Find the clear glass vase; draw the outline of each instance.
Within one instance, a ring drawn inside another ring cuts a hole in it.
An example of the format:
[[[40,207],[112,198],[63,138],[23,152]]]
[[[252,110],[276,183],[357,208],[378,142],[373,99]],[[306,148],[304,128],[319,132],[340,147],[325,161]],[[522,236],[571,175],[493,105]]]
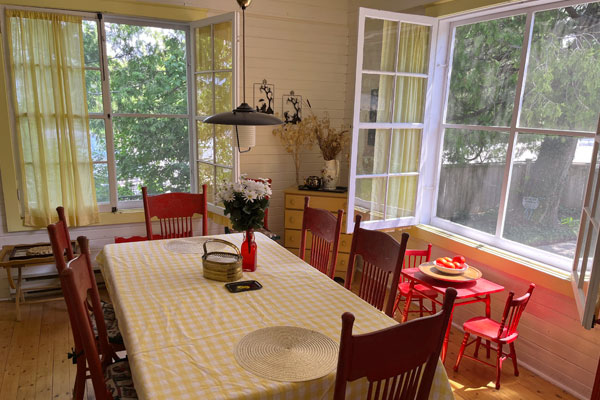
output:
[[[243,242],[241,246],[242,264],[243,271],[248,272],[255,272],[257,265],[257,246],[254,237],[254,233],[253,229],[249,229],[244,232]]]

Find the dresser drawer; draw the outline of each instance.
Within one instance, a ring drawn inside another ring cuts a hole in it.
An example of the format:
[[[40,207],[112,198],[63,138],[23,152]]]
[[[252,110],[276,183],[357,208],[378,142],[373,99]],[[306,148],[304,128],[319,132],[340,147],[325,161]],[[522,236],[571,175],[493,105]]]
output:
[[[285,234],[284,243],[285,247],[294,248],[300,248],[301,230],[286,229]],[[340,234],[339,252],[350,252],[352,238],[352,234]],[[312,234],[307,231],[306,246],[307,249],[311,248],[312,240]]]
[[[346,214],[347,204],[347,199],[343,198],[326,197],[314,196],[310,196],[310,201],[309,206],[314,208],[318,208],[325,209],[329,211],[337,212],[338,209],[342,209]],[[304,196],[294,195],[286,194],[285,207],[287,209],[304,210]]]
[[[302,228],[303,210],[295,210],[285,209],[285,220],[284,225],[285,229],[294,229],[301,230]],[[343,230],[346,223],[346,214],[344,214],[342,224],[343,222],[342,228]]]
[[[338,271],[342,271],[344,274],[340,277],[345,277],[345,272],[347,270],[349,255],[348,253],[338,253],[336,265],[336,276]],[[291,248],[285,247],[297,257],[299,253],[299,248]],[[307,263],[310,259],[310,250],[307,249],[305,252],[305,259]]]

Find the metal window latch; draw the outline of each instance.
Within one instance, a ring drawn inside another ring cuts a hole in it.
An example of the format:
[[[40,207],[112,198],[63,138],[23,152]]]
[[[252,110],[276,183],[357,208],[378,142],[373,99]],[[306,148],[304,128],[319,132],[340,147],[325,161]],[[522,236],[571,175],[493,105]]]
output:
[[[113,206],[111,209],[111,211],[112,213],[116,213],[117,211],[117,207]]]

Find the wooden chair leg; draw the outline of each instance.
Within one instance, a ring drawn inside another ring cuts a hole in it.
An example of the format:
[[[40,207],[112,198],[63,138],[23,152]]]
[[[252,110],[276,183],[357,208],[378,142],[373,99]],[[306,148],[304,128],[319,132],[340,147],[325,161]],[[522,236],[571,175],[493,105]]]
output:
[[[419,301],[419,309],[420,317],[423,317],[424,316],[423,309],[423,300],[420,296]]]
[[[514,374],[515,376],[519,376],[519,373],[517,363],[517,359],[515,350],[514,345],[515,344],[511,342],[509,345],[510,351],[510,356],[512,360],[514,369]]]
[[[476,343],[474,354],[474,358],[478,358],[478,354],[481,343],[481,338],[477,336]]]
[[[496,382],[495,386],[498,391],[500,388],[500,383],[502,364],[503,360],[502,355],[502,344],[498,342],[498,348],[496,364]]]
[[[489,359],[490,358],[491,344],[489,340],[486,340],[486,357]]]
[[[85,392],[86,380],[86,358],[82,355],[78,357],[77,364],[76,377],[73,390],[73,399],[78,400],[83,400]]]
[[[467,342],[470,336],[470,334],[469,333],[465,333],[459,352],[457,358],[456,363],[454,367],[454,371],[458,371],[459,365],[463,356]]]
[[[436,309],[436,305],[435,301],[431,300],[432,306],[432,315],[437,313]]]

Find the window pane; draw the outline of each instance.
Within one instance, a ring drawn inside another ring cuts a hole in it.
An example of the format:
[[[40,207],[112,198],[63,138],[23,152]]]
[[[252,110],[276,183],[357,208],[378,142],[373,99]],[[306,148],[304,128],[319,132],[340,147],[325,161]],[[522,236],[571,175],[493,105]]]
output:
[[[390,137],[390,130],[381,129],[377,130],[373,129],[359,129],[356,172],[358,175],[369,174],[379,174],[387,172],[389,155]]]
[[[395,177],[390,177],[386,204],[386,219],[395,218],[410,217],[415,215],[415,204],[417,192],[417,186],[418,176],[397,176]]]
[[[212,163],[214,162],[214,153],[213,132],[214,128],[220,125],[207,124],[197,120],[197,138],[198,142],[197,153],[198,160],[200,160]]]
[[[386,185],[386,178],[363,178],[356,180],[355,196],[354,215],[359,214],[361,215],[363,221],[383,220],[384,214],[384,204]]]
[[[423,123],[427,83],[427,79],[415,77],[404,77],[398,76],[396,79],[396,93],[394,122],[407,123]]]
[[[362,79],[361,99],[360,122],[391,122],[391,113],[394,77],[385,75],[363,74]]]
[[[84,53],[85,67],[100,67],[99,49],[98,42],[98,28],[97,21],[83,20],[82,23],[83,35]]]
[[[581,211],[591,158],[590,143],[594,139],[580,139],[573,137],[545,135],[519,134],[516,146],[508,201],[504,234],[505,238],[524,244],[568,257],[573,259],[579,226]]]
[[[96,199],[98,203],[108,203],[110,200],[109,193],[108,168],[106,164],[93,163],[94,176],[94,180],[96,193]]]
[[[401,72],[416,73],[427,73],[429,64],[430,38],[431,26],[418,25],[406,23],[401,23],[400,30],[400,34],[397,71]]]
[[[186,48],[184,31],[171,29],[110,23],[106,23],[106,39],[110,79],[111,95],[113,111],[117,113],[140,113],[187,114]]]
[[[213,86],[212,82],[213,78],[213,72],[209,73],[202,73],[196,75],[197,105],[196,115],[201,116],[207,116],[213,114]]]
[[[196,39],[196,71],[209,71],[213,69],[212,64],[212,54],[211,31],[211,25],[203,27],[197,28],[195,29]]]
[[[104,120],[100,119],[90,119],[89,123],[90,127],[90,131],[91,151],[93,161],[107,161],[105,127]]]
[[[103,113],[103,108],[102,89],[101,72],[98,70],[85,70],[86,87],[87,95],[88,113]]]
[[[189,192],[190,184],[188,118],[139,118],[115,117],[113,121],[114,133],[114,140],[119,200],[141,199],[141,186],[148,186],[148,193],[155,194],[178,191]]]
[[[505,165],[508,140],[508,133],[446,129],[445,134],[437,206],[437,216],[490,234],[495,234]]]
[[[600,92],[598,83],[600,79],[600,12],[599,2],[580,5],[535,13],[533,35],[528,63],[522,110],[519,126],[553,129],[595,131],[600,109]]]
[[[233,166],[233,159],[232,136],[232,127],[225,125],[215,125],[215,143],[216,163],[222,165]]]
[[[214,25],[214,34],[215,70],[232,69],[232,22],[224,22]]]
[[[519,68],[521,49],[524,35],[525,15],[519,15],[505,18],[456,27],[455,34],[451,76],[446,119],[447,123],[493,126],[510,126],[515,98],[515,91]]]
[[[200,192],[203,184],[207,184],[207,191],[208,195],[207,198],[208,202],[214,203],[214,196],[215,174],[215,166],[198,162],[198,187]]]
[[[232,99],[231,82],[232,72],[221,72],[219,73],[215,73],[215,113],[230,111],[232,110]]]
[[[397,46],[398,22],[379,19],[367,18],[365,20],[363,52],[363,70],[388,71],[394,71]]]
[[[390,172],[395,173],[418,172],[419,168],[419,161],[421,146],[421,129],[397,129],[393,131],[392,140],[392,148],[390,166]]]

